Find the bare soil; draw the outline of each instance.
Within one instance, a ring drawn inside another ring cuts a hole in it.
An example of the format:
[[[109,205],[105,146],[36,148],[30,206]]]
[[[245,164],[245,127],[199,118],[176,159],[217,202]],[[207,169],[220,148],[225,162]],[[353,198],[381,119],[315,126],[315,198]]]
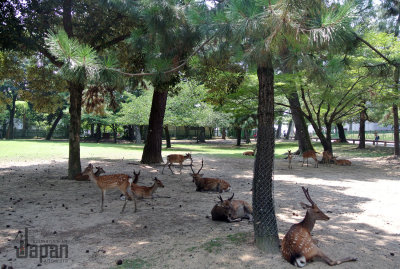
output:
[[[197,192],[189,174],[191,170],[186,166],[180,175],[177,167],[173,176],[167,168],[161,176],[162,166],[141,165],[125,158],[125,160],[81,160],[84,168],[89,162],[103,167],[107,174],[116,173],[132,174],[133,169],[141,171],[139,184],[150,185],[155,175],[164,182],[165,188],[157,190],[158,198],[138,201],[138,213],[133,213],[133,204],[129,202],[124,215],[119,213],[123,204],[118,190],[106,193],[104,213],[99,213],[101,194],[97,186],[91,182],[75,182],[59,179],[67,174],[65,161],[59,160],[26,162],[22,160],[11,163],[0,162],[0,264],[11,265],[15,268],[37,268],[39,264],[44,268],[261,268],[294,268],[278,254],[266,254],[257,249],[253,242],[253,225],[246,221],[235,223],[214,222],[207,216],[218,199],[218,194]],[[351,167],[343,166],[301,167],[299,160],[294,160],[293,169],[288,169],[286,160],[276,160],[275,165],[275,203],[280,239],[293,223],[300,222],[306,212],[299,206],[300,201],[306,202],[301,186],[308,187],[311,197],[331,219],[325,222],[317,222],[313,232],[314,238],[318,240],[320,248],[332,259],[353,256],[359,258],[357,262],[341,264],[338,268],[400,268],[400,220],[398,207],[400,200],[399,161],[380,158],[356,158]],[[205,165],[203,171],[206,176],[218,177],[231,182],[232,193],[224,193],[222,197],[227,198],[234,192],[236,198],[251,202],[252,169],[254,156],[246,159],[228,158],[222,159],[205,157]],[[29,229],[29,243],[41,245],[48,244],[68,244],[68,259],[63,259],[16,258],[15,247],[19,247],[18,231],[24,232],[25,227]],[[306,268],[316,268],[329,267],[317,259]],[[194,163],[198,168],[202,155],[194,155]],[[118,260],[125,262],[122,266],[115,265]]]

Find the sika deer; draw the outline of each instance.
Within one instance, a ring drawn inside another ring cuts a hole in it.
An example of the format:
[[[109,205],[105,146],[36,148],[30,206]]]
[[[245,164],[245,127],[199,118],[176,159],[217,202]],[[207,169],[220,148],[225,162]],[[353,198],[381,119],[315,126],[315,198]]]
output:
[[[318,246],[314,242],[311,235],[311,232],[315,224],[316,220],[329,220],[329,217],[324,214],[312,200],[307,189],[302,187],[304,193],[307,199],[311,204],[311,206],[303,203],[300,203],[304,209],[308,209],[306,215],[302,222],[292,225],[290,229],[282,240],[282,254],[285,259],[292,264],[299,267],[303,267],[315,257],[322,258],[328,265],[337,265],[345,262],[356,261],[358,258],[347,257],[347,258],[335,261],[326,256]]]
[[[288,158],[287,156],[288,160],[288,168],[291,169],[292,169],[292,165],[293,153],[292,155],[291,150],[288,150]]]
[[[255,151],[253,150],[251,151],[249,151],[243,152],[243,155],[248,156],[254,156],[255,155]]]
[[[253,221],[253,215],[252,217],[253,210],[251,205],[245,201],[241,200],[233,200],[234,194],[228,199],[224,201],[219,194],[220,203],[219,201],[213,208],[211,212],[212,220],[218,221],[237,222],[243,219],[249,219],[249,221]]]
[[[192,157],[190,153],[185,154],[187,155],[173,154],[167,156],[167,161],[163,168],[162,173],[162,175],[165,168],[165,167],[167,164],[170,170],[171,170],[172,174],[174,174],[171,168],[171,164],[175,163],[179,163],[180,167],[180,174],[183,167],[183,164],[184,160],[188,159],[192,160]]]
[[[195,173],[192,166],[191,167],[193,173],[189,175],[193,176],[193,181],[196,185],[196,191],[216,191],[221,193],[224,191],[226,192],[230,190],[231,187],[229,183],[224,180],[215,178],[202,178],[203,174],[200,174],[201,169],[202,171],[203,165],[203,158],[201,167],[197,173]]]
[[[140,169],[139,172],[136,174],[134,169],[133,173],[134,175],[134,179],[132,183],[137,184],[137,183],[139,179],[140,173]]]
[[[80,181],[88,181],[89,179],[89,177],[87,176],[83,176],[82,173],[79,173],[79,174],[75,176],[75,180]],[[94,167],[98,170],[95,173],[96,176],[98,176],[105,172],[102,167]]]
[[[322,163],[323,162],[325,164],[330,164],[331,162],[332,159],[333,161],[333,156],[331,152],[327,151],[323,151]]]
[[[303,152],[303,160],[302,167],[304,164],[304,160],[307,159],[307,167],[308,165],[308,159],[310,158],[314,159],[315,163],[315,164],[314,168],[315,166],[317,169],[318,165],[318,160],[316,156],[316,154],[317,152],[313,150],[310,150]]]
[[[103,212],[104,197],[106,190],[115,188],[119,188],[122,194],[129,198],[127,199],[132,201],[132,198],[127,191],[132,182],[132,178],[125,174],[117,174],[100,176],[96,176],[93,172],[93,165],[89,164],[87,168],[83,171],[82,175],[87,175],[91,181],[95,182],[102,192],[101,212]],[[127,201],[125,198],[125,202],[121,211],[123,214]],[[136,209],[136,201],[134,198],[135,207]]]
[[[135,183],[131,184],[131,190],[134,197],[138,199],[150,198],[153,199],[153,194],[157,189],[159,187],[164,188],[164,186],[162,182],[155,177],[154,179],[154,183],[151,187],[143,186],[136,185]],[[136,204],[135,202],[135,208],[134,212],[136,212],[137,211]]]
[[[337,160],[336,157],[333,157],[333,160],[336,165],[347,166],[351,166],[351,161],[347,160]]]

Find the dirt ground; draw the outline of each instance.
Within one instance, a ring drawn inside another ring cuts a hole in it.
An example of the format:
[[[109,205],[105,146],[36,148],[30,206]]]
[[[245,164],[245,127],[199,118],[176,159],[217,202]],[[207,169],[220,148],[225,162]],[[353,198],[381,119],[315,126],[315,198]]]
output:
[[[125,214],[119,214],[123,203],[119,198],[119,190],[109,191],[106,195],[104,212],[99,214],[101,195],[98,187],[91,182],[74,182],[59,179],[67,174],[67,163],[62,160],[27,162],[23,161],[10,163],[0,161],[0,264],[11,265],[15,268],[97,268],[124,267],[115,265],[118,260],[123,260],[126,268],[295,268],[278,255],[265,254],[254,247],[252,236],[253,225],[246,221],[235,223],[214,222],[206,217],[217,200],[218,194],[197,192],[189,175],[190,167],[184,167],[181,175],[175,168],[175,176],[166,169],[164,175],[160,174],[162,166],[147,166],[128,160],[128,156],[123,160],[82,160],[83,168],[90,162],[103,168],[108,173],[132,173],[133,169],[141,171],[139,184],[150,185],[155,175],[164,182],[165,188],[157,190],[157,194],[163,197],[138,202],[138,213],[133,213],[133,204],[129,202]],[[301,220],[306,212],[299,206],[300,201],[306,202],[301,186],[308,187],[311,197],[331,219],[325,222],[317,222],[313,232],[314,238],[318,240],[320,248],[333,259],[353,256],[358,258],[357,262],[341,264],[338,268],[400,268],[400,220],[398,207],[400,200],[399,162],[375,158],[352,158],[353,166],[349,167],[328,166],[312,167],[301,167],[299,160],[295,160],[292,170],[287,169],[287,160],[276,160],[275,165],[275,203],[280,239],[286,233],[291,225]],[[225,199],[235,192],[235,198],[251,202],[251,191],[253,156],[246,159],[219,159],[193,154],[195,166],[199,167],[201,157],[205,158],[204,175],[226,179],[232,186],[232,192],[222,194]],[[29,229],[28,243],[42,246],[47,244],[68,245],[68,259],[16,258],[15,247],[19,247],[18,230],[24,234],[25,228]],[[313,261],[306,268],[316,268],[329,267],[320,261]]]

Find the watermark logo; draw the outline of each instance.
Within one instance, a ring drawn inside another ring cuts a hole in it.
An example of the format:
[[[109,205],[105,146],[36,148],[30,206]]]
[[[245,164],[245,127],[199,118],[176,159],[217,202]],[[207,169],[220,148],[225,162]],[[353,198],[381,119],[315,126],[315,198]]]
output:
[[[31,244],[28,240],[29,240],[28,228],[25,228],[25,233],[18,233],[15,239],[19,238],[19,247],[16,247],[16,257],[19,259],[30,258],[35,259],[39,259],[39,263],[64,263],[68,262],[68,245],[66,241],[52,240],[47,240],[43,239],[39,240],[33,240]]]

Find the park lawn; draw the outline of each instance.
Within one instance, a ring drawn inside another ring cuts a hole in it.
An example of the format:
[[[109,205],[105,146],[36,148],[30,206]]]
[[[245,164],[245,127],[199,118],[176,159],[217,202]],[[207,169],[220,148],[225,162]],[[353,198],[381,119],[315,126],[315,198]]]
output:
[[[14,140],[10,141],[0,140],[0,160],[4,161],[41,160],[68,159],[68,141],[26,140]],[[207,143],[203,144],[189,143],[181,143],[173,141],[171,149],[167,149],[163,145],[163,156],[173,153],[185,153],[189,152],[196,155],[211,155],[216,157],[253,158],[248,156],[243,156],[243,152],[254,149],[256,143],[247,144],[243,144],[239,147],[231,144],[225,144]],[[117,159],[140,160],[143,149],[143,145],[139,145],[127,143],[123,144],[103,143],[81,143],[81,158],[96,159]],[[393,154],[393,147],[368,146],[365,150],[356,149],[356,145],[335,143],[333,147],[334,155],[341,157],[376,157],[389,156]],[[275,158],[284,158],[289,149],[293,151],[297,150],[297,142],[276,141],[275,150]],[[322,153],[323,149],[319,143],[314,143],[315,150]]]

